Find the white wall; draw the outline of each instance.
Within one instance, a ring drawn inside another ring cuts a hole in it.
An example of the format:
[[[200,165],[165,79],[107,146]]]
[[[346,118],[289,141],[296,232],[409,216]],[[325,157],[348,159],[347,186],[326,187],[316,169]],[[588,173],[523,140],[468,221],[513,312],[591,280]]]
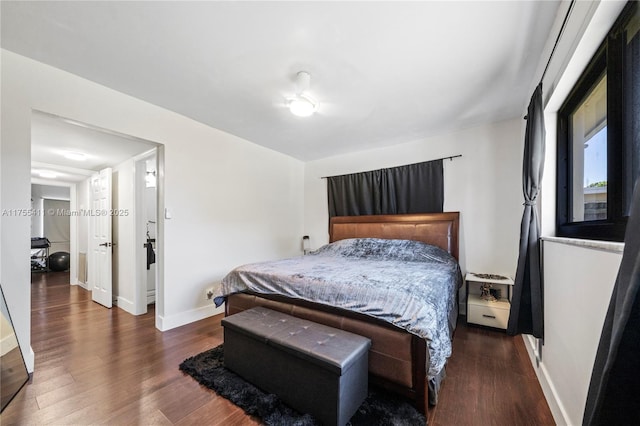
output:
[[[78,256],[82,252],[85,256],[85,264],[81,265],[77,261],[78,267],[77,276],[80,277],[84,274],[80,270],[80,268],[86,268],[84,271],[85,280],[88,280],[88,258],[89,254],[88,250],[89,244],[89,215],[79,215],[75,217],[76,221],[76,240]],[[77,207],[78,211],[90,211],[90,180],[89,178],[77,183],[76,188],[76,193]],[[74,280],[72,279],[70,284],[79,285],[88,290],[89,290],[89,286],[87,282],[83,282],[78,279]]]
[[[39,212],[31,217],[31,237],[44,237],[44,227],[42,214],[39,213],[44,211],[44,198],[40,197],[33,197],[33,186],[32,184],[32,190],[31,207],[33,212]]]
[[[63,200],[70,201],[70,193],[69,186],[51,185],[35,184],[31,184],[31,196],[35,198],[42,198],[59,200]]]
[[[78,252],[88,255],[89,227],[89,216],[85,215],[77,216],[77,236]],[[79,211],[89,211],[90,207],[90,178],[78,183],[76,187],[77,195],[77,203]]]
[[[444,161],[444,211],[459,211],[461,220],[460,231],[460,260],[463,270],[478,272],[515,274],[523,200],[521,178],[524,120],[516,119],[481,126],[450,134],[430,138],[387,148],[382,148],[324,159],[307,163],[305,169],[305,234],[309,234],[312,248],[316,248],[328,241],[328,217],[326,180],[320,177],[372,170],[420,162],[458,154],[463,157]]]
[[[163,144],[164,169],[159,171],[165,187],[159,197],[171,213],[172,219],[161,219],[159,238],[163,238],[164,259],[161,263],[159,296],[165,300],[156,305],[159,329],[169,329],[219,312],[205,299],[205,289],[217,282],[234,266],[251,261],[271,259],[298,254],[302,232],[304,165],[300,161],[261,147],[177,114],[2,49],[2,112],[2,130],[0,196],[3,209],[28,209],[30,205],[30,126],[32,109],[42,111]],[[30,350],[30,305],[28,257],[29,217],[12,216],[1,218],[1,280],[30,372],[34,370],[33,354]]]
[[[70,191],[69,187],[61,186],[33,184],[31,186],[31,192],[32,208],[38,214],[34,214],[31,218],[31,237],[40,237],[44,236],[43,225],[43,219],[44,215],[43,202],[44,199],[64,200],[70,201]]]
[[[558,424],[578,425],[582,423],[582,418],[592,370],[604,320],[622,256],[618,253],[584,247],[579,247],[551,241],[544,241],[544,283],[545,335],[541,364],[537,369],[543,385],[552,396],[550,403],[554,405],[555,417]]]
[[[155,240],[157,236],[156,229],[157,219],[157,194],[156,187],[145,187],[144,198],[144,212],[146,223],[145,229],[148,230],[148,237]],[[155,302],[156,272],[157,262],[151,264],[146,272],[147,290],[147,300],[149,304]],[[146,161],[147,165],[147,171],[155,171],[156,169],[155,165],[157,160],[155,156],[151,159]],[[157,243],[151,243],[155,250]]]
[[[116,301],[117,306],[130,313],[135,313],[136,269],[136,253],[137,246],[136,242],[135,215],[135,162],[133,158],[114,167],[112,175],[112,206],[114,210],[130,212],[129,214],[114,216],[112,220],[112,237],[115,244],[113,251],[113,265],[112,270],[113,296]]]

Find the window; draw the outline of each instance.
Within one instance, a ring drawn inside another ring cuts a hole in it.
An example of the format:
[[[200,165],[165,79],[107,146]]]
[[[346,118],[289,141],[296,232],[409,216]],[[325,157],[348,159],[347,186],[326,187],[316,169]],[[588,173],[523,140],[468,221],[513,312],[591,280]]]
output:
[[[560,110],[558,118],[557,211],[557,228],[559,236],[617,241],[623,241],[634,185],[640,174],[640,14],[637,2],[631,1],[625,8]]]

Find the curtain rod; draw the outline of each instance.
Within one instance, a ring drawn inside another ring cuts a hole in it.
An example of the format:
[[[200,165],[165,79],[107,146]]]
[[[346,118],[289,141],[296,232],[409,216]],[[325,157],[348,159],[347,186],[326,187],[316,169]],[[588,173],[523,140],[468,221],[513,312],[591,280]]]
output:
[[[561,27],[557,36],[553,47],[548,60],[544,69],[540,80],[539,85],[543,83],[544,78],[551,62],[557,47],[563,34],[567,24],[569,18],[572,12],[576,0],[571,0],[571,2],[563,20]],[[527,121],[528,116],[527,114],[522,118]]]
[[[575,4],[575,0],[571,0],[569,7],[565,16],[559,32],[551,52],[548,60],[541,77],[540,82],[542,83],[548,69],[557,47],[566,27],[569,18],[572,12],[573,8]]]
[[[412,165],[419,164],[427,162],[443,160],[449,159],[451,162],[455,158],[457,158],[462,157],[462,153],[457,155],[449,156],[436,159],[423,161],[418,163],[414,163],[401,166],[394,166],[396,167],[400,167]],[[332,177],[343,176],[347,174],[342,174],[344,175],[324,176],[319,179],[326,179]],[[368,170],[370,171],[356,172],[357,173],[367,173],[376,170]],[[393,168],[395,167],[388,167],[390,168],[386,168],[376,169],[377,170],[383,170]]]

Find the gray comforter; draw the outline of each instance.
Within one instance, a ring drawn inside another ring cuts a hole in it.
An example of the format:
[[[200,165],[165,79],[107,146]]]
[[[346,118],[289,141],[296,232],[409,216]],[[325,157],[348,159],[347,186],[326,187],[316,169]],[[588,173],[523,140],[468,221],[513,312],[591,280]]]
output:
[[[460,270],[456,260],[444,250],[421,242],[405,240],[363,239],[348,239],[329,244],[305,256],[241,266],[233,270],[223,279],[219,292],[214,299],[216,306],[220,306],[224,301],[224,296],[243,291],[265,294],[276,294],[346,309],[381,319],[402,328],[427,340],[430,355],[429,378],[433,378],[440,372],[451,353],[451,330],[449,322],[449,314],[456,306],[457,291],[462,281]]]

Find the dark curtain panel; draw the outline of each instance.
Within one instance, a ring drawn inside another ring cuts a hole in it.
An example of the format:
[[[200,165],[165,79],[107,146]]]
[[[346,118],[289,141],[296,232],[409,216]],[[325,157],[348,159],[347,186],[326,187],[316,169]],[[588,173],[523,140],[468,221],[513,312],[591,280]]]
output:
[[[539,241],[540,233],[539,220],[537,215],[536,202],[543,174],[545,147],[545,134],[544,115],[542,97],[542,83],[540,83],[532,96],[528,109],[523,164],[523,190],[525,202],[521,225],[519,255],[507,333],[511,335],[520,334],[531,334],[538,338],[543,338],[543,299]]]
[[[623,256],[604,323],[593,369],[584,414],[583,425],[640,425],[640,377],[638,371],[640,364],[640,302],[638,297],[640,286],[640,180],[635,186],[630,215],[626,230]]]
[[[432,161],[385,169],[332,177],[327,178],[329,213],[329,217],[342,216],[443,212],[443,160]]]
[[[626,174],[625,179],[628,182],[634,182],[637,177],[640,176],[640,120],[638,120],[640,114],[640,33],[636,33],[631,40],[628,40],[625,50],[625,61],[626,61],[624,81],[628,89],[628,96],[625,96],[624,103],[624,108],[625,114],[624,119],[625,133],[628,139],[625,145],[626,151],[623,157],[625,161],[625,169]],[[625,215],[629,214],[633,192],[633,185],[625,185],[624,203]]]

